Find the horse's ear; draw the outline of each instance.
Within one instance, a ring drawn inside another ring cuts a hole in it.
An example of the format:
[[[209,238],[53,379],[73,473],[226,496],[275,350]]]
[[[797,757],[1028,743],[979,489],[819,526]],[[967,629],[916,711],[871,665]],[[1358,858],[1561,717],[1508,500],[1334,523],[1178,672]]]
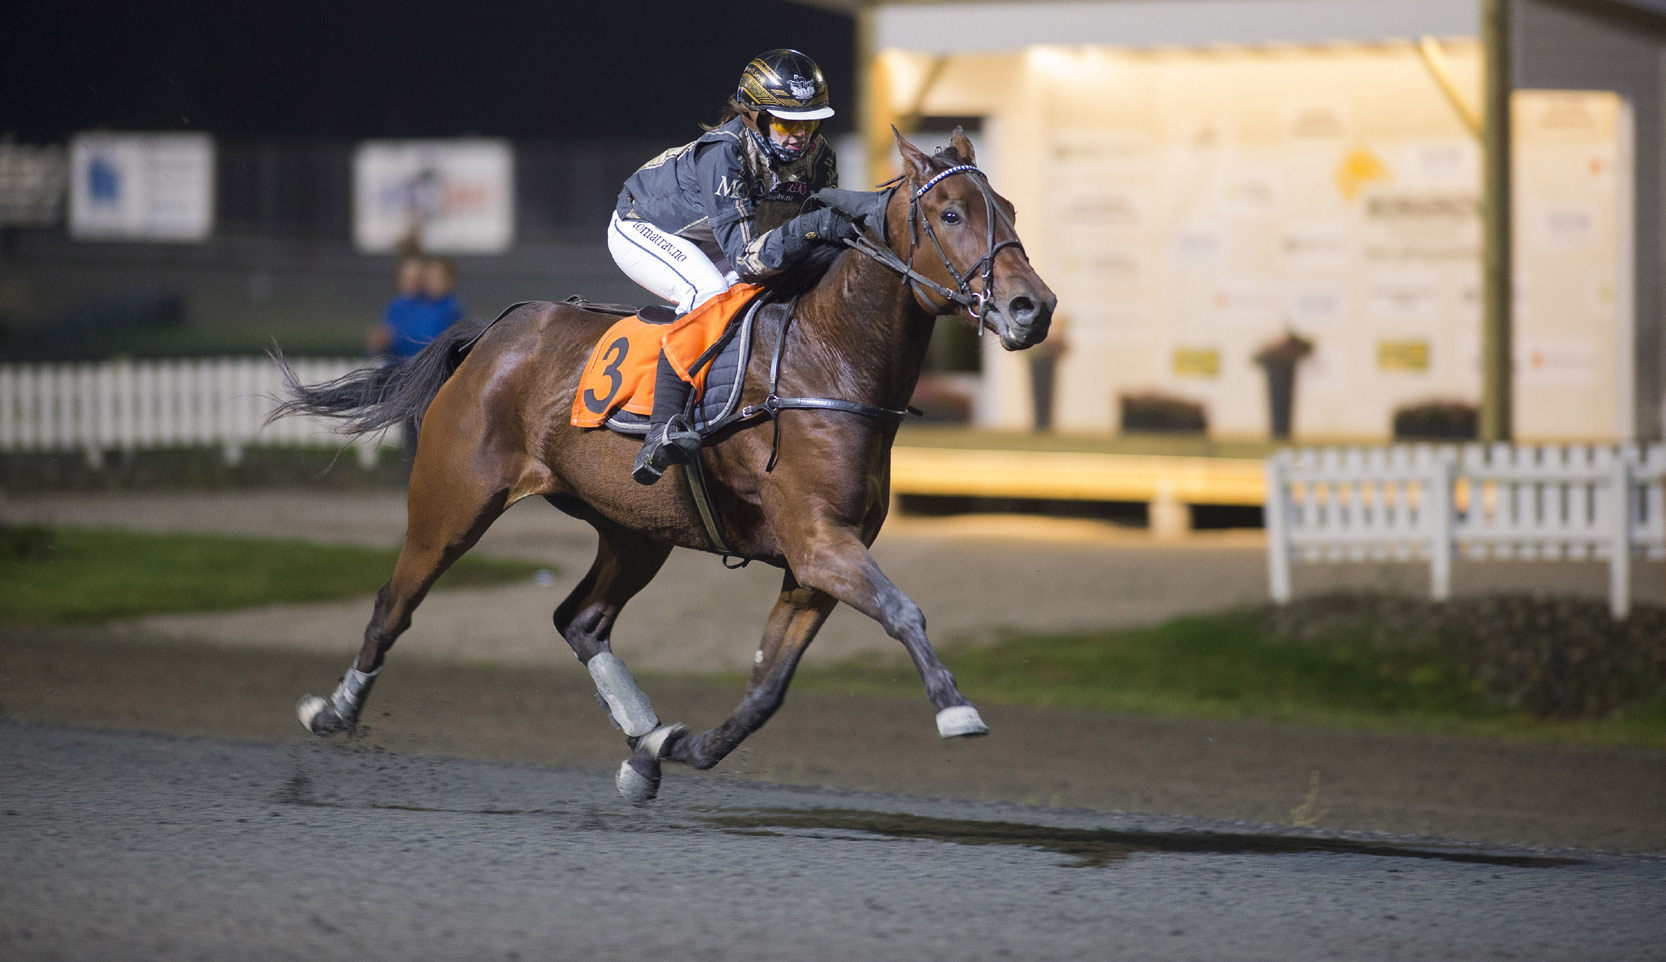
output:
[[[962,126],[956,125],[951,138],[951,145],[961,158],[963,164],[975,164],[974,150],[971,142],[964,132]]]
[[[905,138],[893,124],[892,128],[903,163],[904,174],[917,182],[921,182],[929,178],[931,167],[929,158]]]

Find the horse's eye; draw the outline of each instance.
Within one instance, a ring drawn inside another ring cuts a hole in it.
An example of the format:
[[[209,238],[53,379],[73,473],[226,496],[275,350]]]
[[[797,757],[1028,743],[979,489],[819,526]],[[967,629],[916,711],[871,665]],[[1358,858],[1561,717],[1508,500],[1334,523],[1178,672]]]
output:
[[[955,225],[961,222],[961,216],[957,211],[950,210],[944,212],[941,216],[942,221],[947,225]]]

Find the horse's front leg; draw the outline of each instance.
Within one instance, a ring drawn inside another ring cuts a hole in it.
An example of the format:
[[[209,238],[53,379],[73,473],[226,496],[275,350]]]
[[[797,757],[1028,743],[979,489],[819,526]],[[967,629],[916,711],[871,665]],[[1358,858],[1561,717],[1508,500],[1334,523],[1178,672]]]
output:
[[[713,767],[760,727],[779,709],[803,652],[838,602],[826,593],[801,586],[789,572],[784,578],[782,591],[768,619],[744,699],[721,724],[710,730],[691,736],[682,725],[662,727],[637,741],[634,753],[621,768],[617,781],[620,792],[635,804],[645,804],[657,794],[661,760],[675,761],[703,770]]]
[[[854,531],[833,525],[818,529],[789,552],[789,561],[800,582],[825,592],[879,622],[889,635],[903,644],[922,679],[929,700],[938,710],[936,719],[940,735],[945,738],[988,734],[988,729],[974,707],[959,690],[951,671],[939,660],[926,635],[926,619],[917,604],[905,594],[885,575]]]

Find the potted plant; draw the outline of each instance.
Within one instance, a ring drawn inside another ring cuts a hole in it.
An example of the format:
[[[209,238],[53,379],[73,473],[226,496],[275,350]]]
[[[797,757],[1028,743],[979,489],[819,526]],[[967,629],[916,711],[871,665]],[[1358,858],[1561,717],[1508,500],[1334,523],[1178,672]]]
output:
[[[1449,441],[1467,441],[1477,439],[1478,406],[1467,401],[1452,399],[1430,399],[1408,404],[1393,411],[1392,432],[1394,440]]]
[[[1202,404],[1189,399],[1155,390],[1120,394],[1120,428],[1122,432],[1199,434],[1207,432],[1206,410]]]
[[[1282,338],[1263,345],[1252,358],[1266,373],[1272,438],[1285,441],[1291,437],[1297,365],[1313,352],[1314,342],[1287,328]]]

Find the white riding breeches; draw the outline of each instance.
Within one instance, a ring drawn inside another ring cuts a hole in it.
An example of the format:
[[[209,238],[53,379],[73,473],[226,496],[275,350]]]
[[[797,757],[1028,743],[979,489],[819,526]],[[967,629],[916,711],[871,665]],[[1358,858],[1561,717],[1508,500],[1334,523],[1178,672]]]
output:
[[[646,221],[620,219],[616,213],[611,216],[608,234],[608,247],[616,263],[627,276],[650,292],[674,304],[678,313],[685,313],[712,297],[727,290],[733,282],[733,274],[726,276],[698,246],[687,239],[662,230]]]

